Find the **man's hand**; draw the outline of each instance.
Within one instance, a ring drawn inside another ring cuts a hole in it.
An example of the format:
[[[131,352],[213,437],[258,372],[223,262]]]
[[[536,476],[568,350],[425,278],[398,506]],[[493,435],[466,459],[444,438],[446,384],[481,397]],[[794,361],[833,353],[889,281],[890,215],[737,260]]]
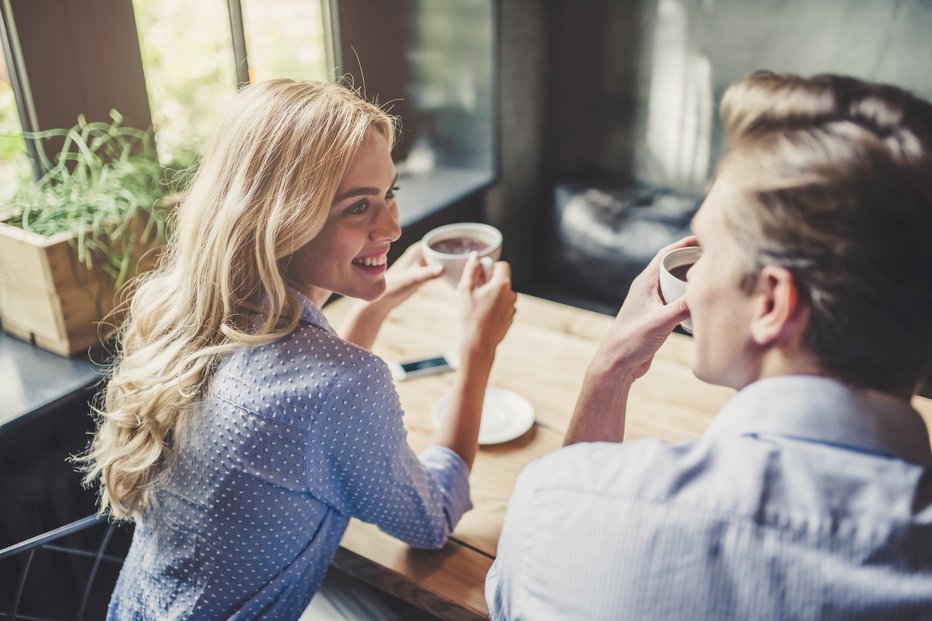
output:
[[[678,323],[689,317],[689,311],[684,297],[665,305],[659,289],[660,262],[663,256],[674,249],[697,244],[694,236],[690,236],[661,249],[646,268],[633,282],[623,304],[588,368],[565,440],[565,445],[588,441],[621,441],[623,437],[627,399],[632,383],[647,372],[655,354]]]
[[[633,281],[625,300],[612,326],[603,341],[590,367],[600,371],[614,370],[617,378],[632,382],[646,373],[656,352],[676,326],[690,316],[685,296],[678,299],[669,304],[664,304],[659,287],[660,264],[663,257],[672,250],[696,244],[695,237],[689,236],[661,249],[641,274]]]

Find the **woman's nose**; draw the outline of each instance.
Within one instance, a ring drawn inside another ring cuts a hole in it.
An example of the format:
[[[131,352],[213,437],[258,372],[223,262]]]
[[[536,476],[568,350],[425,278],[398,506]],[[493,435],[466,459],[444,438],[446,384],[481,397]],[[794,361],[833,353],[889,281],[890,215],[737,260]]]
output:
[[[381,209],[381,216],[370,234],[370,238],[374,241],[378,241],[387,240],[393,242],[400,238],[401,232],[397,210],[387,205]]]

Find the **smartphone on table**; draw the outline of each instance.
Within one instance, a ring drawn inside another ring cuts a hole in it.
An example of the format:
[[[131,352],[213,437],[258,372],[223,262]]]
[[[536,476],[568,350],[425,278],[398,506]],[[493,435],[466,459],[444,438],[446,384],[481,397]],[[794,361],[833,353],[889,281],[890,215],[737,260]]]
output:
[[[418,377],[443,373],[454,370],[458,367],[458,355],[451,352],[438,355],[401,361],[387,361],[393,377],[397,381],[402,381]]]

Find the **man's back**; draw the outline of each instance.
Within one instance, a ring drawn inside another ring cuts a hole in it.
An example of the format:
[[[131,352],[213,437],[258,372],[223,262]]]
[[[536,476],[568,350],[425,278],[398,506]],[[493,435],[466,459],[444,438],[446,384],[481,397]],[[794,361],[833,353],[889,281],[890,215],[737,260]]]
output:
[[[796,375],[757,382],[744,390],[723,410],[708,433],[698,441],[674,446],[649,440],[623,444],[587,444],[563,450],[529,467],[519,480],[500,543],[499,558],[488,580],[487,595],[493,619],[845,619],[932,619],[932,471],[928,432],[919,415],[903,402],[877,393],[854,392],[831,380]]]

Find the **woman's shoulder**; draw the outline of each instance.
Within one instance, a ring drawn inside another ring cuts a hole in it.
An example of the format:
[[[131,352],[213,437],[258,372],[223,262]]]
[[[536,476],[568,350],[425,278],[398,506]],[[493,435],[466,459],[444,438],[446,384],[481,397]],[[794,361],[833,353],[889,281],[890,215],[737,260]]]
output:
[[[329,377],[342,375],[354,371],[380,369],[390,376],[390,371],[384,361],[370,351],[354,344],[329,331],[314,325],[302,322],[296,330],[276,343],[268,344],[275,354],[292,368],[313,372],[318,371]]]
[[[316,326],[302,322],[292,333],[278,340],[259,346],[241,348],[229,356],[218,368],[212,383],[212,395],[260,414],[269,410],[280,411],[283,406],[304,410],[318,408],[323,400],[336,388],[349,381],[353,383],[363,379],[378,385],[392,379],[386,363],[370,352]]]

